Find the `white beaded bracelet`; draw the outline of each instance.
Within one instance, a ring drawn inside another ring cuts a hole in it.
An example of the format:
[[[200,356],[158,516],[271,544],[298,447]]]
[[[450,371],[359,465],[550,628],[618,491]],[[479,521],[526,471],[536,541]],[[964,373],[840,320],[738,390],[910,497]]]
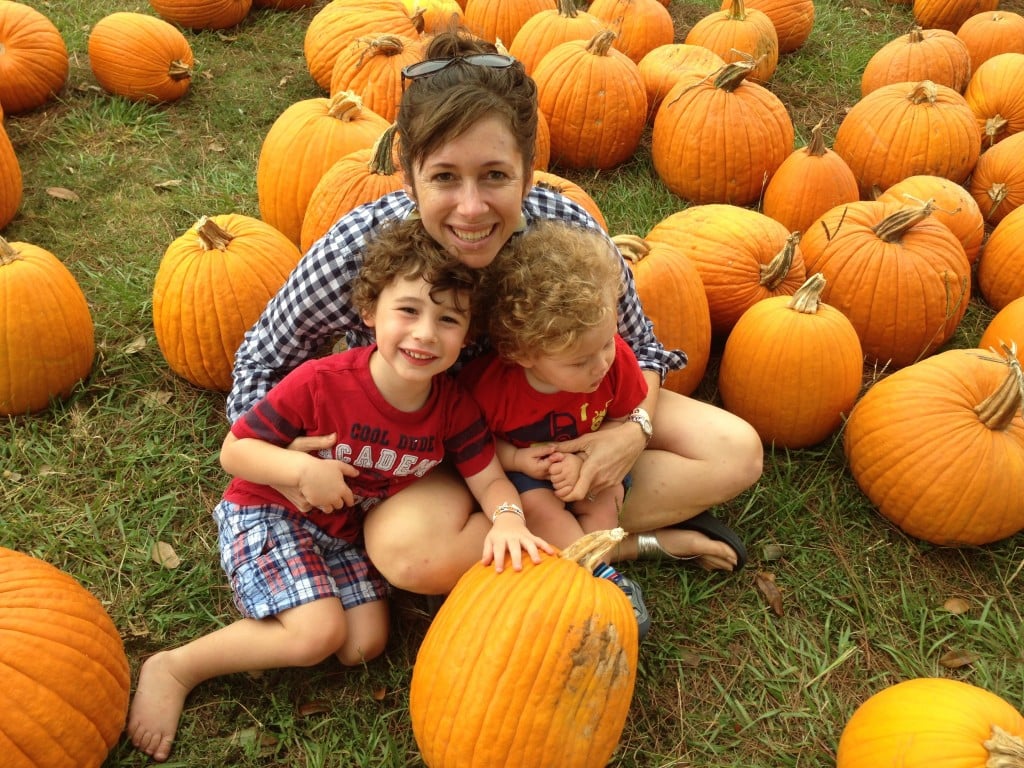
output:
[[[525,517],[522,509],[517,505],[506,502],[498,506],[492,515],[492,525],[500,514],[507,513],[511,513],[516,515],[525,522]]]

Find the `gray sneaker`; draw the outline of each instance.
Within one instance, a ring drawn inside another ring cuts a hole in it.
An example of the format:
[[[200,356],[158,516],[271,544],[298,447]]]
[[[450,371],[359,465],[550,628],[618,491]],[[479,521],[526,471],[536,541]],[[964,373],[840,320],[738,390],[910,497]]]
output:
[[[651,619],[643,599],[642,592],[638,584],[620,573],[616,582],[629,599],[638,625],[638,638],[641,642],[649,632],[651,624]]]

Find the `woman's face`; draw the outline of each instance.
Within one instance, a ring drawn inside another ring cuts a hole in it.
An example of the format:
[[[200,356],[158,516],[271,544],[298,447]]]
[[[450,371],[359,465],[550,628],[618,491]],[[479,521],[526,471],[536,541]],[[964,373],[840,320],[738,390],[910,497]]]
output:
[[[417,203],[424,227],[433,238],[466,265],[476,268],[488,266],[520,225],[523,200],[533,180],[524,176],[524,162],[511,131],[498,117],[482,119],[468,130],[425,158],[413,170],[411,182],[405,188]]]

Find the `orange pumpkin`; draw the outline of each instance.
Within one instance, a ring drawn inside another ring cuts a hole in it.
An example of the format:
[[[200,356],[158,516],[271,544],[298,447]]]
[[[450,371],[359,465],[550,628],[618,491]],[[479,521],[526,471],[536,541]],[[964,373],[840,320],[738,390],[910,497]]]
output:
[[[798,49],[807,39],[811,33],[815,18],[815,8],[813,0],[745,0],[745,8],[762,12],[769,17],[777,33],[780,54],[789,53]],[[731,6],[731,0],[722,0],[720,10],[728,10]]]
[[[687,364],[682,370],[669,371],[662,387],[688,396],[695,391],[704,376],[710,357],[712,334],[710,312],[707,297],[699,271],[693,261],[678,249],[666,243],[652,243],[642,238],[629,235],[617,235],[612,239],[630,266],[638,295],[659,339],[667,348],[683,350],[687,356]]]
[[[857,708],[846,724],[840,737],[836,757],[837,768],[876,768],[899,765],[903,768],[943,768],[956,765],[966,768],[1000,765],[1013,766],[1024,749],[1024,719],[1008,701],[980,687],[958,680],[942,678],[913,678],[888,687],[873,695]]]
[[[342,91],[349,91],[359,96],[364,106],[390,122],[395,121],[403,86],[401,75],[402,68],[423,59],[420,40],[396,35],[376,35],[356,38],[338,52],[332,71],[329,88],[330,95],[334,95]]]
[[[132,100],[152,103],[173,102],[183,97],[189,91],[194,60],[190,45],[180,30],[162,19],[135,12],[116,12],[102,18],[93,26],[88,39],[89,65],[98,83],[106,92]]]
[[[1005,217],[1024,204],[1024,138],[1024,132],[1011,135],[986,150],[977,161],[967,187],[971,195],[977,203],[986,221],[992,225],[998,225]]]
[[[1024,18],[1021,14],[1003,10],[977,13],[965,20],[956,33],[959,38],[964,41],[969,51],[971,59],[971,71],[976,72],[981,65],[990,58],[1001,53],[1024,53]]]
[[[780,222],[790,231],[803,232],[826,211],[840,204],[860,200],[857,180],[843,158],[826,146],[822,132],[822,122],[813,127],[810,141],[807,146],[793,151],[783,162],[772,176],[765,189],[762,208],[763,212]]]
[[[521,62],[527,74],[532,74],[537,64],[544,55],[558,44],[572,40],[589,40],[603,28],[603,22],[592,14],[578,9],[574,0],[557,0],[557,8],[539,11],[526,20],[513,39],[508,49],[509,53]]]
[[[533,169],[533,184],[555,190],[585,209],[607,233],[607,222],[600,208],[592,196],[576,183],[549,171],[544,171],[540,169]]]
[[[713,79],[693,74],[686,75],[669,91],[658,110],[653,123],[651,154],[656,174],[674,194],[698,204],[719,203],[747,205],[759,200],[765,184],[793,150],[794,129],[785,105],[771,91],[745,78],[752,66],[749,62],[734,62],[725,66]]]
[[[1007,303],[989,322],[984,331],[978,344],[978,348],[1000,350],[1002,344],[1010,345],[1016,343],[1018,351],[1024,351],[1024,295]]]
[[[909,81],[918,82],[926,79],[951,88],[962,93],[967,85],[972,71],[969,51],[965,43],[953,32],[941,29],[922,30],[919,26],[907,33],[891,40],[874,53],[865,66],[861,79],[861,96],[866,95],[884,85]]]
[[[701,277],[707,297],[713,333],[721,337],[727,335],[741,315],[756,302],[774,295],[792,295],[806,280],[804,261],[797,238],[780,223],[762,213],[738,206],[723,204],[707,204],[683,209],[664,218],[652,227],[645,239],[653,244],[662,243],[684,254],[693,261]]]
[[[638,66],[628,56],[612,47],[615,33],[604,30],[588,40],[574,40],[559,44],[540,59],[533,74],[538,90],[538,105],[548,123],[551,145],[551,160],[554,165],[575,168],[610,169],[631,158],[636,150],[645,126],[647,110],[646,94]]]
[[[843,445],[854,480],[882,515],[910,536],[941,546],[985,545],[1024,531],[1024,474],[1021,470],[1021,457],[1024,453],[1024,424],[1020,363],[1010,354],[1003,359],[981,349],[950,349],[906,367],[879,380],[862,396],[847,420]]]
[[[160,350],[172,371],[198,387],[225,392],[230,389],[235,352],[245,333],[256,321],[267,303],[280,287],[301,256],[296,246],[277,230],[260,220],[239,214],[227,214],[203,218],[169,245],[162,257],[153,286],[153,315],[154,331]]]
[[[333,226],[338,219],[358,206],[375,200],[387,193],[402,189],[404,178],[397,167],[393,152],[394,124],[382,134],[373,147],[358,149],[340,158],[327,170],[313,189],[304,215],[300,239],[300,248],[304,252]]]
[[[820,296],[826,280],[818,273],[813,275],[791,296],[775,296],[756,302],[740,316],[726,341],[718,374],[718,387],[725,408],[752,424],[765,444],[788,448],[802,448],[818,444],[834,433],[856,401],[862,384],[863,355],[857,332],[846,316],[837,309],[821,302]]]
[[[0,123],[0,230],[6,227],[13,219],[19,210],[23,197],[23,179],[19,161],[4,126]]]
[[[685,43],[705,46],[717,54],[727,62],[748,61],[754,64],[749,76],[755,82],[768,83],[778,66],[779,54],[778,35],[772,22],[768,15],[752,7],[748,8],[745,0],[733,0],[727,8],[704,16],[695,23],[686,35]]]
[[[519,31],[530,18],[540,11],[556,9],[556,0],[466,0],[464,8],[464,25],[478,36],[492,43],[500,41],[505,46],[510,45]]]
[[[434,618],[418,650],[409,691],[409,709],[414,735],[426,765],[447,768],[522,768],[526,766],[557,766],[561,768],[589,768],[606,765],[618,742],[631,704],[637,669],[637,624],[625,594],[612,581],[595,577],[591,570],[624,533],[620,529],[590,533],[556,556],[542,555],[539,565],[525,557],[522,570],[496,573],[493,567],[476,564],[461,577]]]
[[[86,299],[74,276],[52,253],[30,243],[10,242],[0,238],[0,345],[0,416],[17,415],[43,410],[55,398],[61,399],[69,396],[76,385],[91,372],[95,354],[94,326]]]
[[[947,30],[955,33],[966,20],[971,16],[981,12],[992,11],[998,8],[999,0],[913,0],[913,14],[916,21],[921,27],[927,29],[938,28]]]
[[[220,30],[236,26],[247,16],[252,6],[252,0],[149,0],[150,4],[159,16],[168,22],[192,29],[209,29]]]
[[[982,133],[984,147],[989,147],[1016,133],[1024,132],[1024,101],[1021,97],[1020,85],[1024,80],[1024,53],[1003,53],[992,57],[979,66],[972,76],[964,95]]]
[[[648,53],[656,47],[672,43],[675,35],[674,22],[667,8],[657,0],[592,0],[588,8],[589,13],[602,21],[604,26],[616,33],[612,46],[624,53],[637,64]]]
[[[260,149],[257,165],[256,184],[261,218],[278,229],[297,245],[301,242],[302,223],[311,194],[324,173],[340,158],[357,149],[371,147],[389,126],[389,122],[371,110],[364,108],[359,97],[352,93],[342,91],[329,98],[303,99],[286,108],[269,129]]]
[[[967,178],[978,159],[981,149],[981,135],[971,110],[963,96],[951,88],[927,80],[917,83],[896,83],[880,87],[860,99],[846,114],[837,131],[833,148],[847,162],[857,179],[862,199],[872,197],[876,188],[883,190],[908,176],[922,174],[942,176],[959,183]]]
[[[280,10],[296,10],[311,6],[318,0],[253,0],[252,8],[257,9],[264,8]]]
[[[932,353],[951,338],[966,311],[971,292],[971,267],[959,239],[942,223],[931,218],[933,203],[910,207],[894,202],[861,201],[838,206],[822,216],[804,235],[801,245],[808,272],[822,272],[827,282],[822,298],[848,316],[858,332],[865,356],[876,362],[902,367]]]
[[[939,176],[927,175],[915,175],[903,179],[882,192],[876,199],[888,202],[895,202],[910,206],[921,205],[931,199],[935,205],[931,216],[946,225],[960,240],[969,262],[973,264],[978,260],[985,234],[984,218],[978,204],[965,187]]]
[[[671,43],[656,47],[647,53],[639,62],[639,68],[648,98],[648,122],[652,122],[659,106],[667,93],[684,75],[694,73],[707,76],[721,68],[725,62],[717,54],[702,46],[679,43]]]
[[[990,234],[977,264],[977,279],[980,292],[990,306],[999,311],[1012,301],[1024,295],[1024,206],[1020,206],[1004,217]]]
[[[0,688],[2,692],[0,735],[6,768],[99,768],[119,739],[126,720],[130,682],[129,665],[119,633],[100,601],[74,578],[50,564],[26,554],[0,547],[0,635],[6,639],[0,645]]]
[[[4,0],[0,4],[0,105],[9,115],[25,112],[41,106],[51,100],[65,85],[69,72],[69,55],[60,32],[47,16],[26,4]]]
[[[422,24],[421,34],[432,35],[446,28],[452,22],[453,18],[460,24],[464,19],[464,11],[460,3],[455,0],[402,0],[405,6],[416,25]]]

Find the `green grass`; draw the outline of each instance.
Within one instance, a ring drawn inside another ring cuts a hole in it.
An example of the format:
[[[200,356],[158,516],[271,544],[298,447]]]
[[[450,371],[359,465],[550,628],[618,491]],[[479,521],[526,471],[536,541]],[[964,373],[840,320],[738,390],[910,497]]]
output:
[[[198,636],[236,617],[217,558],[210,510],[227,482],[215,458],[226,428],[223,394],[198,390],[169,372],[153,337],[151,291],[166,246],[202,215],[258,212],[254,172],[262,138],[278,114],[296,100],[321,95],[305,69],[302,48],[304,29],[323,2],[299,12],[259,11],[228,32],[186,32],[198,64],[189,96],[163,107],[127,103],[100,92],[92,78],[85,49],[88,30],[100,17],[117,10],[151,12],[147,2],[115,0],[55,0],[28,3],[45,12],[63,33],[71,54],[71,76],[59,98],[45,108],[5,119],[24,175],[25,198],[18,216],[2,233],[7,240],[32,242],[59,255],[79,281],[93,310],[98,350],[93,374],[68,400],[30,417],[0,420],[0,544],[36,555],[72,573],[101,599],[123,636],[133,673],[147,654]],[[768,768],[830,766],[845,721],[860,702],[882,687],[913,676],[942,675],[973,682],[1024,706],[1023,542],[1019,536],[979,549],[940,548],[910,539],[879,516],[849,476],[838,438],[810,450],[768,452],[762,482],[717,512],[743,533],[752,556],[747,571],[731,578],[665,563],[627,566],[644,589],[656,625],[642,648],[635,697],[613,766],[635,768],[699,765]],[[171,766],[393,767],[420,766],[406,708],[411,666],[429,619],[421,599],[399,594],[394,605],[394,635],[385,656],[362,669],[345,671],[333,665],[211,680],[189,699]],[[771,88],[789,105],[800,145],[820,118],[830,138],[859,93],[859,73],[877,47],[911,26],[910,8],[881,0],[819,0],[815,30],[805,46],[781,60]],[[633,161],[602,173],[561,171],[595,197],[614,233],[644,234],[660,219],[687,204],[664,190],[652,171],[647,137]],[[951,345],[972,346],[993,312],[976,298]],[[694,21],[718,6],[717,0],[671,2],[680,41]],[[753,583],[757,571],[771,572],[783,594],[784,616],[775,616]],[[174,571],[156,565],[149,552],[156,541],[171,544],[182,562]],[[104,766],[144,766],[146,760],[122,741]],[[940,660],[950,650],[973,653],[974,664],[948,670]],[[716,359],[696,395],[716,400]],[[954,596],[970,606],[960,615],[943,607]],[[76,202],[51,196],[54,186],[74,191]],[[1004,0],[1002,8],[1024,13],[1024,0]]]

